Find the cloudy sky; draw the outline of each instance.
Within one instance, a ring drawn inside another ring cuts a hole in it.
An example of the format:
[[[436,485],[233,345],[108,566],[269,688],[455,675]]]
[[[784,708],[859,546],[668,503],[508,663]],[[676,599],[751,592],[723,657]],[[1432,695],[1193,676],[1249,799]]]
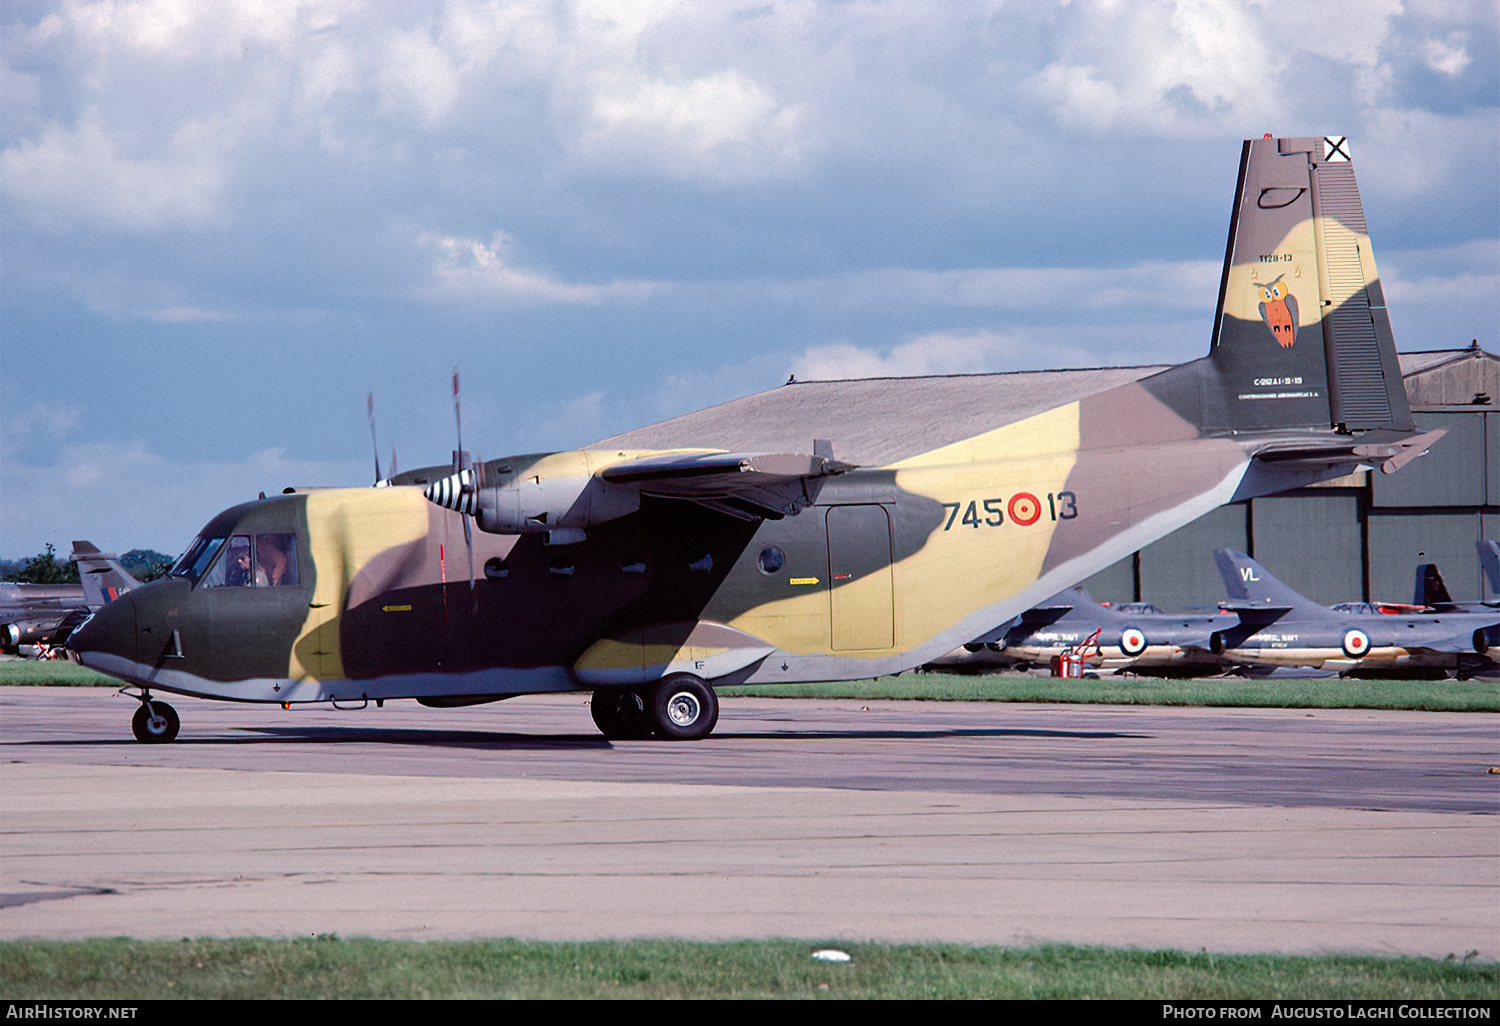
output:
[[[365,398],[374,391],[382,463],[445,463],[454,440],[450,374],[462,372],[464,443],[484,458],[567,447],[798,378],[965,372],[1188,360],[1206,352],[1241,139],[1263,135],[1349,135],[1400,349],[1500,344],[1500,26],[1493,0],[998,0],[994,2],[632,2],[625,0],[406,3],[159,0],[45,3],[4,0],[0,27],[0,557],[18,557],[86,536],[106,548],[175,551],[218,509],[289,484],[367,484],[374,477]]]

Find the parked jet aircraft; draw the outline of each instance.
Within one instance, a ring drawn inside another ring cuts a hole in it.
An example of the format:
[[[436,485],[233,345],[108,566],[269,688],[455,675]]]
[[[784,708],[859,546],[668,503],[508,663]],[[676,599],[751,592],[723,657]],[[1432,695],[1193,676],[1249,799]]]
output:
[[[75,541],[70,560],[78,564],[82,585],[49,585],[0,582],[0,651],[16,652],[22,644],[46,647],[62,645],[74,629],[94,610],[138,584],[135,578],[119,564],[115,555],[102,553],[89,541]]]
[[[937,667],[957,667],[1023,665],[1049,665],[1052,659],[1076,648],[1097,631],[1099,655],[1090,657],[1087,664],[1101,669],[1149,673],[1158,676],[1187,676],[1220,673],[1227,664],[1209,649],[1213,632],[1233,626],[1239,619],[1230,614],[1166,613],[1147,603],[1129,603],[1111,606],[1095,602],[1085,589],[1078,587],[1063,592],[1022,613],[1018,620],[928,664]]]
[[[1313,602],[1282,583],[1251,558],[1232,549],[1218,549],[1214,555],[1231,598],[1222,608],[1239,616],[1239,624],[1216,632],[1209,643],[1214,653],[1231,660],[1269,666],[1307,666],[1338,671],[1349,676],[1436,676],[1452,671],[1462,679],[1497,665],[1485,653],[1500,623],[1500,610],[1389,615],[1371,603],[1348,603],[1329,607]]]
[[[1476,544],[1481,567],[1484,592],[1482,602],[1455,602],[1448,589],[1436,564],[1420,564],[1416,567],[1413,602],[1418,605],[1440,611],[1465,610],[1500,606],[1500,543],[1487,539]]]
[[[1051,376],[1045,390],[1007,375],[793,384],[568,452],[514,456],[398,475],[385,488],[302,490],[234,507],[212,518],[166,577],[97,612],[69,641],[80,660],[138,688],[137,738],[168,741],[178,732],[178,716],[154,691],[259,702],[364,702],[403,698],[449,707],[544,691],[593,690],[592,717],[607,737],[703,738],[718,720],[715,685],[861,678],[912,668],[967,641],[1227,501],[1284,490],[1372,465],[1391,473],[1423,452],[1441,432],[1418,433],[1411,417],[1345,140],[1269,137],[1244,144],[1210,354],[1159,374],[1129,368]],[[1268,323],[1260,311],[1272,286],[1297,298],[1297,316]]]

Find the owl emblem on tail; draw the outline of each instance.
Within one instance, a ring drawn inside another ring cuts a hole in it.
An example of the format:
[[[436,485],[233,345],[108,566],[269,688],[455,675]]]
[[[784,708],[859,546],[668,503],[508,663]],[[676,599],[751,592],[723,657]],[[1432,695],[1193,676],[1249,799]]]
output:
[[[1264,322],[1270,330],[1273,337],[1282,348],[1290,348],[1294,345],[1298,324],[1298,307],[1296,299],[1280,275],[1269,284],[1257,286],[1262,300],[1259,305],[1259,311]]]

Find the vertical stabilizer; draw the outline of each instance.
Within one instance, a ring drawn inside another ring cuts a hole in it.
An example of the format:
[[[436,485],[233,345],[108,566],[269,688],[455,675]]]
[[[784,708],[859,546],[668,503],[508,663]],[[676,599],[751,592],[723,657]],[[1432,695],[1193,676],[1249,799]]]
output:
[[[1248,555],[1235,550],[1225,548],[1215,550],[1214,555],[1229,596],[1234,603],[1291,610],[1316,610],[1323,611],[1324,607],[1303,596],[1281,582]]]
[[[92,613],[140,584],[118,561],[118,557],[112,553],[103,553],[91,542],[74,540],[70,558],[77,566],[87,608]]]
[[[1486,603],[1500,601],[1500,542],[1487,539],[1476,543],[1483,574],[1483,598]]]
[[[1434,607],[1453,605],[1453,600],[1436,564],[1424,563],[1416,566],[1413,602],[1418,605]]]
[[[1346,139],[1341,137],[1267,138],[1245,142],[1221,285],[1210,360],[1217,382],[1205,382],[1204,413],[1207,427],[1239,431],[1289,427],[1412,430],[1413,425]]]

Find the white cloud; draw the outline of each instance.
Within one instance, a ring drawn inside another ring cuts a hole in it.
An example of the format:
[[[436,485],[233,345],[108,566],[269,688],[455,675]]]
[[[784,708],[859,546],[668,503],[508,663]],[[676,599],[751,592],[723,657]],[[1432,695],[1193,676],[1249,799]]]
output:
[[[282,450],[268,449],[232,462],[177,463],[136,442],[98,442],[68,447],[51,466],[38,466],[7,458],[0,466],[0,553],[38,552],[47,541],[64,547],[70,539],[87,538],[107,549],[146,547],[172,553],[180,551],[203,524],[223,508],[255,498],[260,490],[273,495],[288,485],[362,485],[370,483],[371,470],[367,461],[311,461],[291,459]]]
[[[1069,268],[1045,267],[981,268],[935,271],[905,268],[891,268],[775,285],[784,294],[813,294],[848,305],[907,304],[1034,311],[1068,318],[1081,311],[1193,310],[1213,302],[1222,265],[1213,261],[1154,261],[1123,268]]]
[[[778,177],[795,172],[800,166],[799,113],[795,105],[781,105],[759,84],[733,68],[681,83],[650,79],[599,91],[593,99],[588,125],[577,144],[577,151],[591,161],[657,171],[675,179],[703,178],[730,181]]]
[[[8,410],[0,426],[4,441],[0,443],[0,452],[9,457],[19,454],[30,441],[37,436],[64,437],[76,428],[80,419],[80,410],[75,406],[37,401],[26,406]]]
[[[883,351],[858,347],[845,342],[811,347],[792,363],[792,373],[800,380],[825,380],[896,376],[912,376],[980,373],[1021,368],[1072,365],[1090,365],[1097,362],[1090,353],[1038,337],[1038,332],[1000,331],[941,332],[923,335]]]
[[[65,229],[80,224],[111,230],[152,231],[176,227],[201,228],[222,223],[229,216],[222,199],[225,174],[218,161],[216,140],[228,126],[197,122],[182,125],[162,154],[131,156],[121,141],[110,136],[98,109],[88,109],[71,129],[52,121],[38,140],[11,146],[0,152],[0,182],[28,219],[50,229]]]
[[[513,266],[511,255],[513,241],[503,233],[497,233],[489,243],[474,239],[426,234],[419,239],[420,244],[435,250],[437,255],[432,272],[438,283],[422,291],[430,299],[446,302],[456,298],[526,305],[557,303],[596,304],[611,300],[641,300],[660,290],[662,284],[643,281],[623,281],[597,285],[567,283]]]
[[[1467,51],[1464,33],[1455,32],[1444,40],[1429,39],[1424,42],[1421,47],[1422,56],[1430,69],[1451,77],[1459,74],[1472,62],[1472,58]]]
[[[1060,54],[1029,81],[1030,93],[1066,126],[1098,132],[1136,131],[1159,137],[1212,133],[1252,112],[1263,119],[1275,118],[1282,103],[1267,85],[1286,64],[1296,44],[1293,39],[1272,46],[1273,33],[1265,31],[1255,9],[1231,0],[1182,0],[1119,4],[1099,0],[1075,4],[1069,25],[1074,31],[1061,41]]]

